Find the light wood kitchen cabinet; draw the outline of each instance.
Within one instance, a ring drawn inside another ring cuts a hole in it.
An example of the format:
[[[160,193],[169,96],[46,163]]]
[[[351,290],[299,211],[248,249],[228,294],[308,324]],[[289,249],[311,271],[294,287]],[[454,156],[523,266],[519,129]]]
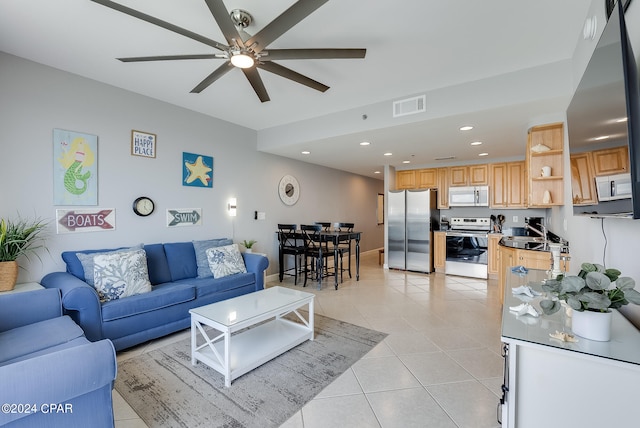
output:
[[[416,174],[415,170],[406,170],[402,171],[396,171],[396,190],[412,189],[416,188]]]
[[[434,188],[438,187],[438,177],[436,168],[429,169],[405,170],[396,172],[396,189],[398,190],[424,188]]]
[[[539,251],[519,249],[498,245],[498,270],[498,281],[500,301],[503,304],[504,294],[504,289],[506,281],[506,276],[509,269],[515,266],[523,266],[528,269],[534,269],[547,270],[551,269],[552,259],[551,253],[547,251]],[[562,265],[561,270],[568,273],[569,267],[569,257],[568,253],[566,259],[561,261]]]
[[[593,159],[591,151],[583,153],[575,154],[570,155],[571,175],[572,180],[571,183],[573,206],[596,204],[598,203],[594,180],[595,173],[593,166]]]
[[[446,258],[446,232],[440,231],[436,231],[434,234],[434,268],[436,272],[444,272],[445,268]]]
[[[629,162],[628,147],[624,146],[620,147],[600,150],[596,150],[592,152],[594,168],[594,172],[596,176],[604,176],[629,172]]]
[[[489,277],[496,277],[499,272],[499,242],[502,237],[502,234],[494,233],[490,233],[488,236],[488,273]]]
[[[416,170],[416,179],[418,188],[438,188],[438,179],[437,168],[432,168],[430,169],[424,169]]]
[[[512,162],[493,164],[490,165],[490,206],[493,208],[526,208],[525,173],[525,161],[518,161]]]
[[[438,209],[449,209],[449,199],[448,187],[449,185],[448,180],[449,172],[449,168],[437,168],[438,190]]]
[[[480,165],[473,165],[449,167],[449,186],[469,186],[488,185],[489,181],[488,164],[482,164]]]
[[[563,127],[562,123],[551,124],[532,127],[529,131],[528,138],[526,158],[528,181],[528,207],[534,207],[545,208],[564,204],[563,158],[564,154]],[[542,167],[551,167],[551,176],[542,176]]]
[[[511,267],[516,265],[514,260],[515,256],[515,249],[499,245],[498,250],[498,266],[499,270],[498,275],[498,292],[500,303],[503,304],[504,300],[504,291],[505,285],[507,278],[507,270]]]
[[[526,250],[516,249],[515,256],[516,265],[520,265],[532,269],[548,270],[551,266],[551,252]]]

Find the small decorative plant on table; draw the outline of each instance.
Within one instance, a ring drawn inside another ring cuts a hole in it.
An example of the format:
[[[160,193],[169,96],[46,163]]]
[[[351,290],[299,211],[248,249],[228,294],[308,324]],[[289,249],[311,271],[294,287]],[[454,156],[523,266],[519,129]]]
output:
[[[555,280],[549,281],[541,287],[552,296],[541,301],[540,306],[546,315],[555,314],[561,307],[561,299],[573,310],[573,331],[578,335],[596,340],[609,340],[607,335],[591,337],[589,332],[584,330],[581,313],[588,313],[609,314],[608,319],[610,329],[610,317],[611,309],[617,309],[627,304],[632,303],[640,305],[640,293],[634,289],[636,283],[632,278],[620,276],[621,272],[616,269],[606,269],[603,265],[588,263],[583,263],[577,276],[560,276]]]
[[[255,243],[257,243],[257,241],[255,240],[243,240],[242,245],[246,248],[247,252],[252,252],[252,248]]]

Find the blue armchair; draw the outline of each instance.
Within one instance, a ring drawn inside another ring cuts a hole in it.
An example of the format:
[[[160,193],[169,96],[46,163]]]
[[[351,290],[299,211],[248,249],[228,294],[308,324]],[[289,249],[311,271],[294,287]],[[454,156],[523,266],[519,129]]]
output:
[[[82,329],[67,316],[63,316],[60,291],[56,289],[44,289],[33,291],[0,295],[0,406],[0,426],[15,427],[32,427],[36,426],[57,427],[114,427],[112,390],[117,370],[115,351],[111,341],[105,340],[91,343],[85,338]]]

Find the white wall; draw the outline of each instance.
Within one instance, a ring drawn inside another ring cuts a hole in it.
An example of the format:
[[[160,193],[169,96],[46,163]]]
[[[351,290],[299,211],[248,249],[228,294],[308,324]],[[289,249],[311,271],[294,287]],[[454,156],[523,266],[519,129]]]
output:
[[[354,222],[363,235],[361,243],[363,251],[383,247],[383,227],[376,224],[377,194],[383,192],[383,180],[377,180],[258,152],[255,131],[0,52],[0,87],[2,112],[0,116],[0,217],[39,217],[49,221],[47,245],[50,254],[41,253],[41,259],[20,260],[22,268],[18,282],[37,281],[46,273],[65,269],[60,256],[61,251],[100,248],[147,243],[169,242],[221,237],[234,237],[237,243],[247,239],[257,239],[254,251],[267,253],[270,260],[269,274],[277,272],[278,263],[275,231],[277,223],[311,223],[315,221]],[[94,207],[58,207],[53,205],[53,153],[52,130],[58,128],[98,135],[99,208],[116,208],[117,224],[116,231],[56,235],[55,210],[59,208],[77,209]],[[214,156],[213,189],[182,186],[182,151]],[[130,156],[130,135],[132,128],[157,134],[157,157],[153,159]],[[165,211],[170,208],[202,208],[203,226],[166,228]],[[298,178],[301,189],[300,201],[292,207],[285,206],[279,199],[276,188],[280,179],[286,173]],[[150,196],[156,203],[156,211],[147,218],[139,218],[131,210],[132,200],[141,195]],[[237,197],[238,215],[234,220],[227,215],[227,202],[230,197]],[[266,212],[266,221],[253,220],[255,210]]]

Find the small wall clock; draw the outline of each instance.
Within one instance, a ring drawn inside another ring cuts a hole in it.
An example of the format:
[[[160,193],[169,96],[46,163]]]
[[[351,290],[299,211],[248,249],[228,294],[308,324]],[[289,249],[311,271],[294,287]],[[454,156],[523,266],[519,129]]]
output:
[[[148,197],[142,196],[134,200],[133,205],[133,212],[139,216],[145,217],[150,215],[154,210],[155,206],[153,201]]]
[[[278,190],[280,198],[282,202],[289,206],[294,205],[298,201],[300,194],[300,187],[298,182],[296,178],[290,175],[284,175],[281,179],[279,183]]]

